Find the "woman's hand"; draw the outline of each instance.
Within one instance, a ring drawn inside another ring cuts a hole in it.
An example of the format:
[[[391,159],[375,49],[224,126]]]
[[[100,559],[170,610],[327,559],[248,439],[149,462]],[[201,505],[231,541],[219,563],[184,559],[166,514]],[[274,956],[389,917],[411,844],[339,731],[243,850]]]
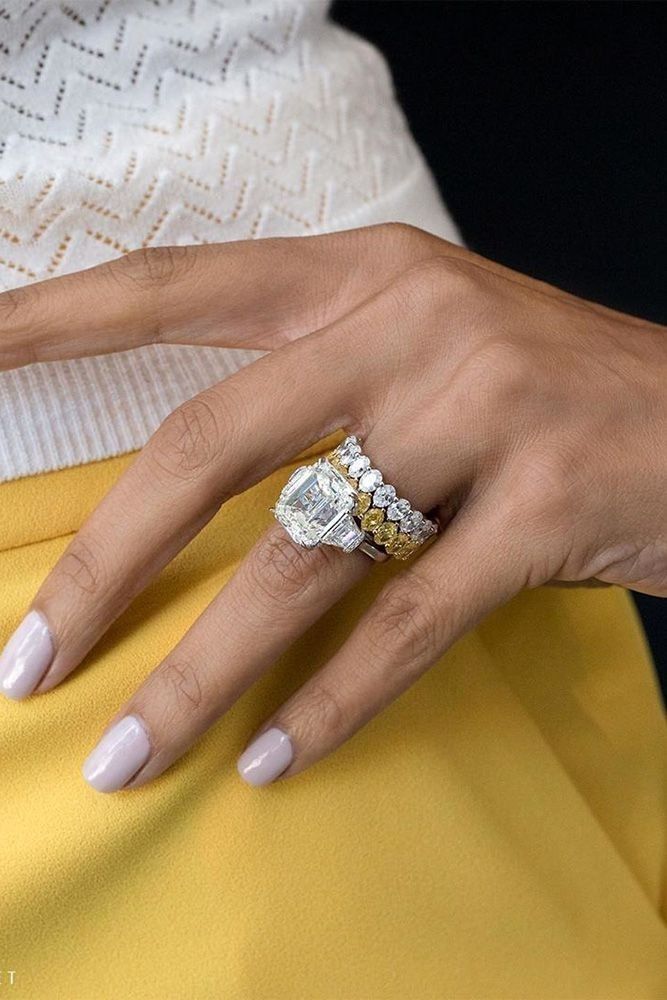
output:
[[[240,761],[240,771],[252,785],[297,774],[333,750],[419,677],[461,635],[524,587],[594,578],[653,594],[667,595],[667,333],[665,329],[576,298],[408,226],[391,224],[317,237],[139,251],[89,270],[0,295],[0,367],[123,349],[157,341],[259,348],[269,353],[171,413],[75,537],[36,595],[30,613],[0,658],[0,685],[10,698],[49,691],[70,674],[130,602],[231,496],[244,490],[300,451],[340,426],[357,435],[387,480],[423,511],[436,507],[448,525],[431,546],[392,577],[339,651],[268,719]],[[91,784],[103,791],[142,785],[166,769],[310,626],[374,565],[365,555],[330,548],[300,549],[277,523],[255,544],[236,574],[114,719],[83,770]]]

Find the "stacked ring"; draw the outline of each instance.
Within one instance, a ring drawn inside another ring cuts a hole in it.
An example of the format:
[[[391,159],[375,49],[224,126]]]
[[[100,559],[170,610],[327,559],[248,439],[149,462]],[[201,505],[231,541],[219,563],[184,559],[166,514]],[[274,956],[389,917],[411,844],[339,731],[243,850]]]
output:
[[[297,468],[288,479],[271,511],[295,542],[302,547],[312,548],[321,544],[332,545],[348,553],[358,549],[375,561],[383,561],[391,556],[405,560],[438,531],[437,523],[427,518],[405,499],[398,497],[394,487],[385,483],[379,470],[372,468],[370,460],[362,451],[358,439],[353,435],[348,437],[325,458],[320,458],[313,464]]]
[[[438,525],[412,506],[408,500],[398,497],[396,489],[391,485],[384,483],[381,472],[372,466],[370,458],[363,452],[357,436],[349,435],[326,458],[344,476],[356,491],[356,502],[352,511],[362,530],[372,536],[374,542],[400,561],[407,559],[438,531]]]

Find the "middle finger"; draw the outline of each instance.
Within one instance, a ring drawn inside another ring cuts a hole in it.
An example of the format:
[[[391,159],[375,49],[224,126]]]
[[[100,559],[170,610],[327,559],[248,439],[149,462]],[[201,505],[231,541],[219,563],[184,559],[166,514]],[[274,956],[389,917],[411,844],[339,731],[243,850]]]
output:
[[[84,777],[99,791],[109,792],[140,785],[159,775],[187,750],[294,641],[370,569],[371,559],[357,551],[347,554],[325,544],[309,550],[296,545],[278,523],[258,541],[234,575],[160,665],[148,677],[126,705],[113,717],[97,746],[84,765]]]

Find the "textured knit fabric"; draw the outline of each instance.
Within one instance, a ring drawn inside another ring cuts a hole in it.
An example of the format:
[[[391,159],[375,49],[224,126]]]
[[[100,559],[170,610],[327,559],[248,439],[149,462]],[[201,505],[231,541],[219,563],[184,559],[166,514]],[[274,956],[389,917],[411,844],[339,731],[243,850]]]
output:
[[[326,3],[228,0],[17,0],[0,6],[0,290],[92,266],[138,247],[318,233],[386,221],[405,221],[458,241],[458,236],[396,104],[387,67],[376,49],[326,20]],[[118,454],[142,445],[161,420],[179,403],[256,357],[258,352],[163,346],[153,346],[110,356],[38,365],[0,375],[0,481]]]
[[[381,566],[297,643],[175,767],[143,789],[107,797],[91,790],[80,777],[80,764],[113,714],[208,604],[271,519],[267,509],[294,463],[229,503],[116,624],[77,673],[52,693],[21,704],[0,700],[0,966],[16,973],[15,986],[0,986],[0,995],[25,1000],[560,1000],[663,1000],[667,995],[667,939],[665,894],[667,739],[651,667],[628,595],[616,588],[581,590],[546,588],[523,594],[464,639],[413,687],[333,755],[299,776],[263,789],[249,788],[236,774],[235,761],[253,730],[334,652],[397,564]],[[8,638],[40,581],[85,517],[129,463],[124,457],[3,484],[0,496],[0,642]]]

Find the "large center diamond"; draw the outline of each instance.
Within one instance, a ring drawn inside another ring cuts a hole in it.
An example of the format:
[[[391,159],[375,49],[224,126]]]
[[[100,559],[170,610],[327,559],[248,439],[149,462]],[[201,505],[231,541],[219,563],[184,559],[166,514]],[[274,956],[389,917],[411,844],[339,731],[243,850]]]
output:
[[[281,492],[273,512],[297,544],[310,548],[322,543],[333,545],[348,551],[355,549],[363,540],[365,536],[350,513],[355,503],[356,493],[346,479],[324,458],[311,465],[298,468],[292,475]]]

